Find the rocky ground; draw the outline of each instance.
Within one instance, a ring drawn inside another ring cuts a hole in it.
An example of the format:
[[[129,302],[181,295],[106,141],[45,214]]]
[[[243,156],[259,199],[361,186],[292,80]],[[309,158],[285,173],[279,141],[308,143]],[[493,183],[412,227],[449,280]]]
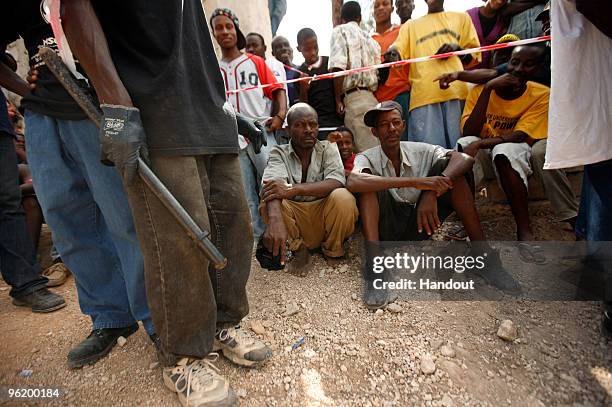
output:
[[[259,370],[238,369],[222,358],[217,365],[238,392],[243,406],[577,406],[612,406],[612,351],[599,335],[600,305],[592,302],[537,302],[519,301],[475,302],[401,301],[383,311],[371,312],[363,307],[359,298],[360,286],[359,261],[354,260],[331,268],[317,254],[313,271],[305,278],[261,270],[254,261],[249,286],[251,313],[243,324],[271,345],[274,351],[274,358]],[[0,386],[19,387],[60,387],[65,394],[60,400],[37,402],[10,401],[6,405],[49,404],[101,406],[120,405],[178,405],[175,395],[164,388],[153,347],[142,329],[97,364],[77,371],[68,371],[65,362],[67,351],[89,333],[90,321],[79,312],[73,278],[56,290],[67,298],[68,307],[50,315],[35,314],[11,305],[6,284],[0,285]],[[506,206],[481,203],[480,209],[488,235],[495,240],[512,240],[514,228]],[[531,209],[538,239],[569,240],[573,236],[551,220],[550,209],[546,203],[534,203]],[[357,238],[350,243],[352,252],[358,250],[359,242]],[[46,253],[47,233],[41,253]]]

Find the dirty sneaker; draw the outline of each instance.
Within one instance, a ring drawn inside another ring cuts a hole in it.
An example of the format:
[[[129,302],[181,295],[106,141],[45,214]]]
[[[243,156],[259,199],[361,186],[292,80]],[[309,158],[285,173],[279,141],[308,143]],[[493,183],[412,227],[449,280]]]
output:
[[[237,327],[217,330],[213,347],[214,351],[221,351],[226,358],[238,365],[246,367],[254,367],[262,364],[272,356],[272,350],[261,341],[252,337],[249,333],[241,329],[239,325]]]
[[[179,400],[184,407],[229,407],[237,405],[237,397],[234,391],[230,388],[229,383],[225,378],[218,374],[219,370],[212,363],[218,359],[218,354],[212,352],[204,359],[191,361],[186,358],[180,360],[176,366],[163,368],[163,381],[167,388],[178,394]]]

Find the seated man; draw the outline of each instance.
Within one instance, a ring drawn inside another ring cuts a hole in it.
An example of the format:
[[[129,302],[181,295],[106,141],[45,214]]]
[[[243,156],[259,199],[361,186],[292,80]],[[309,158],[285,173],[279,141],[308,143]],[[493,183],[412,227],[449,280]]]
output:
[[[264,235],[264,245],[274,256],[281,255],[281,265],[285,262],[286,243],[295,256],[289,267],[291,273],[304,277],[310,269],[310,250],[321,247],[324,257],[331,262],[344,256],[343,241],[353,233],[358,214],[354,196],[344,188],[345,178],[341,158],[336,145],[327,141],[318,141],[318,120],[316,112],[310,105],[299,103],[291,108],[287,116],[289,133],[291,140],[289,144],[274,146],[270,153],[269,161],[263,176],[262,204],[260,210],[266,224]]]
[[[464,175],[473,167],[474,159],[466,154],[450,150],[433,144],[399,141],[405,126],[401,105],[394,101],[384,101],[366,113],[364,121],[380,141],[380,145],[365,151],[356,156],[353,170],[348,178],[347,185],[348,190],[359,195],[358,199],[366,250],[366,260],[371,259],[378,241],[428,240],[451,212],[455,211],[463,223],[472,242],[484,241],[485,237],[474,202],[473,194]],[[480,272],[482,277],[502,290],[512,294],[520,293],[520,288],[510,276],[498,268],[488,267]],[[381,290],[373,290],[367,273],[372,270],[366,266],[366,288],[364,301],[369,308],[373,309],[385,306],[389,298],[379,296]],[[491,266],[499,265],[499,255],[488,247],[487,243],[479,244],[472,244],[491,251],[489,259]]]
[[[547,138],[549,87],[528,80],[541,68],[545,51],[541,47],[529,46],[515,47],[508,65],[508,73],[491,80],[485,85],[480,85],[472,89],[468,97],[462,119],[463,136],[458,142],[464,152],[479,160],[475,169],[476,185],[480,182],[484,173],[492,161],[500,184],[507,196],[517,225],[517,237],[519,241],[530,241],[535,239],[530,223],[528,208],[528,177],[533,173],[530,161],[532,146],[536,141]],[[519,245],[521,255],[525,261],[540,263],[546,261],[536,246],[525,245]]]
[[[346,177],[351,172],[354,166],[354,162],[356,155],[354,152],[354,137],[352,132],[347,127],[341,126],[329,134],[327,138],[329,142],[337,144],[343,164]]]

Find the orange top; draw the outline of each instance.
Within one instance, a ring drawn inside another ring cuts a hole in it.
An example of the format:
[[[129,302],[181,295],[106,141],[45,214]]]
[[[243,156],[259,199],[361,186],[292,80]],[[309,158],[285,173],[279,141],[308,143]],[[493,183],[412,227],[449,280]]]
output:
[[[409,72],[409,65],[390,69],[389,77],[384,85],[379,87],[375,94],[379,102],[387,100],[394,100],[399,94],[410,91]],[[395,25],[385,32],[386,33],[380,34],[375,32],[372,36],[375,41],[377,41],[380,46],[383,55],[398,37],[401,26],[399,25]]]

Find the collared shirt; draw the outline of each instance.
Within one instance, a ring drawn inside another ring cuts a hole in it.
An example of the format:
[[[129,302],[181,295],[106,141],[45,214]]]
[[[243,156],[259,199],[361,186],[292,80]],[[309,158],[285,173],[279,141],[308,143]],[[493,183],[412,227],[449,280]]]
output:
[[[317,141],[311,154],[311,160],[307,172],[306,183],[320,182],[325,180],[332,179],[339,181],[343,185],[345,185],[344,167],[336,144],[325,141]],[[302,163],[300,158],[292,147],[292,142],[287,144],[274,146],[270,152],[268,163],[262,178],[264,181],[271,180],[283,180],[291,184],[297,184],[302,183]],[[309,196],[296,196],[291,200],[301,202],[307,202],[316,200],[321,198]]]
[[[377,42],[372,39],[366,32],[362,30],[356,22],[351,22],[337,26],[333,29],[331,39],[331,49],[329,63],[329,67],[330,71],[335,68],[343,70],[365,67],[375,65],[381,63],[381,49]],[[358,87],[368,88],[373,92],[377,89],[378,83],[377,70],[371,70],[356,74],[345,76],[343,90],[346,91]]]
[[[394,100],[399,94],[410,91],[409,71],[411,67],[408,65],[391,68],[389,74],[387,81],[383,85],[379,87],[375,94],[378,101]],[[384,54],[396,40],[399,34],[401,27],[400,25],[394,25],[382,34],[376,32],[372,34],[372,38],[380,45],[382,54]]]
[[[439,146],[426,143],[414,142],[406,142],[402,141],[400,144],[401,160],[400,172],[399,177],[427,177],[430,171],[438,160],[445,159],[452,150],[449,150]],[[355,159],[353,172],[362,172],[367,168],[373,175],[385,177],[397,177],[392,161],[386,155],[380,146],[376,146],[357,155]],[[396,201],[415,204],[418,200],[422,191],[415,188],[393,188],[388,190]]]

